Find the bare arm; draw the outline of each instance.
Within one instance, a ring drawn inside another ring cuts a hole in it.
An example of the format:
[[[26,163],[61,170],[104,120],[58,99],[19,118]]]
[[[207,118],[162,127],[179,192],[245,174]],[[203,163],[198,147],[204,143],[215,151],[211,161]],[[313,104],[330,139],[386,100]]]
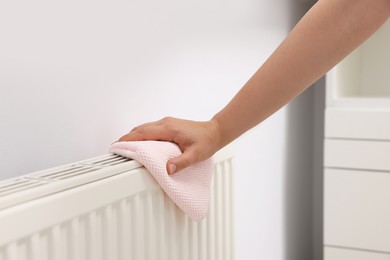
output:
[[[282,43],[245,85],[227,106],[213,118],[219,123],[223,139],[223,144],[227,144],[241,134],[262,121],[303,91],[323,75],[357,47],[372,34],[386,21],[390,14],[390,0],[320,0],[302,19]]]
[[[135,128],[128,134],[122,137],[119,141],[144,140],[161,140],[172,141],[178,144],[183,152],[182,156],[169,160],[167,167],[168,171],[172,173],[198,161],[206,159],[218,150],[248,130],[261,122],[302,92],[356,48],[379,28],[390,17],[390,0],[319,0],[296,26],[282,43],[236,95],[228,105],[207,122],[199,122],[170,118],[166,118],[159,121],[145,124]]]

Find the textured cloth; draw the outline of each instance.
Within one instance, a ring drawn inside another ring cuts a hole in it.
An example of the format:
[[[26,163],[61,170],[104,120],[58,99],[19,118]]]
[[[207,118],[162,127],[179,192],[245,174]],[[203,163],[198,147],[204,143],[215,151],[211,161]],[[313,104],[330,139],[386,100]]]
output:
[[[166,165],[169,159],[179,156],[181,152],[180,148],[175,144],[170,142],[156,141],[133,141],[131,142],[119,142],[112,144],[110,152],[133,159],[144,165],[147,170],[148,170],[165,192],[179,208],[183,210],[191,219],[198,221],[205,217],[208,211],[210,198],[210,184],[212,176],[212,163],[210,159],[194,164],[169,176],[166,169]]]

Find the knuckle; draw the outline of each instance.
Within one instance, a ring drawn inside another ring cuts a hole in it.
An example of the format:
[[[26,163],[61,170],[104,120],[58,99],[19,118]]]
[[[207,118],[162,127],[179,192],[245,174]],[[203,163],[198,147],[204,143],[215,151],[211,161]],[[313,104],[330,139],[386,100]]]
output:
[[[161,126],[163,131],[168,134],[173,138],[175,136],[176,136],[179,131],[178,130],[177,124],[175,123],[175,119],[171,117],[165,117],[163,123]]]
[[[135,131],[140,132],[145,132],[145,127],[138,127],[138,129],[137,127]]]
[[[173,117],[167,116],[168,117],[164,117],[162,120],[163,124],[172,125],[174,125],[177,120],[177,119]]]
[[[173,118],[169,116],[165,117],[161,120],[164,122],[164,123],[172,121]]]
[[[131,133],[136,135],[140,135],[141,136],[146,134],[145,128],[141,127],[135,127],[137,128],[133,129]]]

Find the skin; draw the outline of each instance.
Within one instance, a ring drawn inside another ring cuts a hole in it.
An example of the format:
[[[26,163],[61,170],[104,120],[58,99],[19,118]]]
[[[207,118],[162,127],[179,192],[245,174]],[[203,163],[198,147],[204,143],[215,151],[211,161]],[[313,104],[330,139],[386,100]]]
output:
[[[390,0],[320,0],[311,8],[280,45],[266,61],[256,72],[229,103],[210,120],[202,122],[179,119],[167,117],[155,122],[146,123],[135,128],[127,134],[121,137],[118,141],[162,140],[176,143],[183,152],[181,156],[169,160],[167,164],[167,171],[171,174],[192,164],[209,158],[217,151],[268,117],[306,89],[371,36],[390,16]]]

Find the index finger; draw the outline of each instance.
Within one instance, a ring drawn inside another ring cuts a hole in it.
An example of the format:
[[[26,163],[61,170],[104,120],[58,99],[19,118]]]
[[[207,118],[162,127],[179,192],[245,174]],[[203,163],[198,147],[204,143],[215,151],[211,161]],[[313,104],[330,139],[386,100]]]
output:
[[[173,132],[164,126],[162,125],[158,125],[152,124],[146,125],[145,123],[145,125],[137,127],[127,134],[121,137],[118,141],[139,141],[150,140],[169,141],[173,141]]]

